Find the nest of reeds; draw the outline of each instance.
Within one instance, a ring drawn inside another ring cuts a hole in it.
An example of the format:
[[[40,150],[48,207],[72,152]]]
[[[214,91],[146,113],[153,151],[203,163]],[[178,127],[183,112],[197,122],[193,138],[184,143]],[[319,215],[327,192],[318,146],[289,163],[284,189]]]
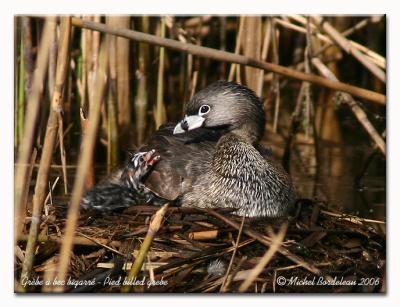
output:
[[[385,292],[385,239],[383,223],[328,211],[324,203],[303,200],[298,202],[296,214],[288,220],[254,221],[233,215],[225,211],[167,207],[157,233],[153,232],[148,248],[143,255],[143,246],[149,233],[149,224],[159,207],[150,206],[136,206],[119,213],[105,215],[81,214],[74,241],[74,249],[69,268],[68,282],[65,292],[160,292],[174,293],[223,292],[276,293],[367,292]],[[59,229],[64,229],[66,209],[55,205],[43,221],[39,238],[40,243],[36,253],[32,279],[45,280],[50,277],[57,263],[61,234]],[[141,257],[143,261],[133,279],[128,277],[134,263]],[[42,284],[29,286],[29,292],[46,291]],[[25,242],[22,238],[19,246],[24,249]],[[279,233],[283,234],[281,242],[277,242]],[[17,274],[21,269],[17,262]]]

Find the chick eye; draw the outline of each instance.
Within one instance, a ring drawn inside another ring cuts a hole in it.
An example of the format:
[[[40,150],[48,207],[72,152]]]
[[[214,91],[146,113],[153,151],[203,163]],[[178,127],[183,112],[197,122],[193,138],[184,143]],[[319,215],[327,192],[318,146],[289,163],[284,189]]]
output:
[[[199,115],[201,116],[207,114],[210,110],[210,106],[208,105],[202,105],[199,109]]]

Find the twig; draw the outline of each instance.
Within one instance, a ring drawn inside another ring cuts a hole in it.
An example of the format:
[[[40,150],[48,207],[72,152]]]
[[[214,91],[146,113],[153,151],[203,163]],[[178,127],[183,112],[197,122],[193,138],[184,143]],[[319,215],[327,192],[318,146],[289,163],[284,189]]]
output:
[[[46,134],[37,178],[33,200],[33,207],[32,218],[26,250],[26,256],[21,275],[21,279],[30,277],[33,264],[39,228],[41,220],[41,213],[43,209],[45,194],[47,188],[49,172],[54,148],[57,135],[58,117],[62,110],[62,91],[66,76],[69,61],[68,60],[71,25],[70,17],[63,17],[61,24],[60,46],[58,56],[56,78],[51,107],[46,130]]]
[[[152,35],[136,31],[125,29],[109,27],[103,24],[84,20],[74,17],[72,20],[73,25],[79,27],[116,35],[141,42],[144,42],[176,50],[193,54],[201,57],[205,57],[220,61],[236,63],[266,70],[280,74],[288,77],[313,83],[335,90],[346,92],[351,94],[379,104],[385,104],[386,99],[385,95],[362,88],[336,81],[331,80],[311,74],[307,74],[299,71],[275,64],[253,59],[240,55],[205,47],[186,43],[186,44],[170,39],[162,38]]]
[[[267,265],[278,250],[282,243],[285,236],[287,230],[288,224],[286,221],[280,228],[279,232],[275,236],[271,229],[270,234],[272,240],[272,244],[268,250],[253,269],[249,275],[239,288],[239,292],[246,292],[253,282]]]
[[[25,185],[22,192],[21,191],[22,197],[22,202],[21,202],[23,206],[20,211],[19,214],[21,214],[20,218],[18,219],[22,222],[18,225],[15,225],[18,227],[16,233],[17,234],[21,233],[24,227],[24,221],[26,216],[27,202],[29,194],[29,188],[32,176],[32,172],[35,165],[36,158],[37,154],[37,149],[35,148],[32,153],[27,176]]]
[[[44,86],[44,81],[48,65],[50,26],[50,20],[46,19],[42,35],[36,62],[36,67],[33,75],[32,90],[27,103],[26,120],[22,139],[19,148],[15,179],[15,220],[14,224],[15,230],[15,241],[18,236],[18,228],[21,223],[21,209],[25,206],[23,205],[24,195],[24,188],[27,183],[29,168],[29,161],[31,157],[32,146],[34,141],[35,129],[40,107],[40,98],[42,97]]]
[[[85,134],[81,153],[79,157],[77,173],[72,192],[71,202],[68,212],[64,238],[60,253],[60,260],[58,268],[58,274],[59,280],[65,280],[71,255],[73,244],[73,240],[79,212],[80,201],[84,190],[85,179],[89,168],[93,153],[98,127],[100,117],[101,103],[103,101],[106,79],[106,68],[108,63],[107,48],[104,41],[103,41],[100,52],[100,62],[96,78],[96,90],[93,102],[91,105],[89,121],[86,134]],[[64,287],[60,286],[54,290],[57,291],[62,291]]]
[[[369,135],[370,137],[375,143],[383,154],[386,155],[386,146],[385,142],[370,122],[367,116],[362,108],[358,106],[358,105],[350,95],[345,93],[342,93],[343,98],[345,103],[347,103],[358,120],[362,125]],[[328,78],[332,80],[337,80],[336,76],[330,71],[328,67],[325,66],[319,58],[313,58],[312,63],[318,70],[321,74]]]
[[[109,250],[114,253],[119,254],[119,255],[124,257],[127,256],[117,250],[109,246],[104,243],[103,243],[96,239],[92,238],[91,237],[84,234],[80,232],[77,232],[77,234],[93,242],[97,245],[104,247],[104,248]]]
[[[262,61],[266,61],[268,55],[269,47],[271,42],[272,26],[271,22],[271,18],[267,18],[265,22],[265,33],[263,45],[261,55],[261,59]],[[263,86],[264,82],[264,70],[260,70],[259,72],[258,83],[257,92],[256,92],[259,97],[263,96],[262,95]]]
[[[362,222],[371,223],[382,224],[386,224],[386,222],[384,221],[375,220],[371,219],[361,218],[356,216],[340,214],[341,213],[336,213],[324,210],[321,210],[321,214],[322,213],[326,215],[337,217],[340,219],[344,220],[349,221],[356,224],[362,224]]]
[[[236,42],[234,54],[239,54],[240,50],[243,32],[244,22],[244,16],[240,16],[239,19],[239,28],[238,33],[236,37]],[[234,76],[236,69],[237,64],[233,63],[232,62],[229,73],[228,80],[231,81],[234,79]]]
[[[156,128],[160,127],[166,120],[165,108],[164,101],[164,72],[165,52],[165,48],[160,46],[159,55],[159,66],[157,84],[157,101],[155,115],[155,120]],[[162,39],[165,37],[165,18],[161,16],[160,34]]]
[[[236,253],[237,252],[243,229],[245,218],[245,216],[243,216],[238,234],[237,239],[235,243],[235,248],[232,254],[231,259],[226,272],[220,288],[220,292],[226,292],[228,287],[227,279],[231,270]]]
[[[293,254],[287,249],[281,246],[278,251],[280,253],[285,256],[292,261],[300,265],[309,271],[317,275],[321,275],[321,271],[316,267],[312,264],[308,263],[304,260],[297,256]],[[258,241],[268,247],[272,246],[271,245],[271,240],[262,235],[255,230],[251,229],[244,228],[243,233]],[[240,226],[235,222],[212,210],[208,209],[196,208],[200,211],[211,215],[216,217],[224,222],[238,230],[240,229]]]
[[[383,82],[386,82],[386,74],[378,67],[367,57],[363,54],[357,49],[342,35],[328,22],[324,20],[319,16],[314,16],[313,18],[317,24],[321,26],[324,31],[341,47],[344,51],[353,56],[362,64],[374,75]]]
[[[272,83],[273,91],[275,94],[275,104],[273,120],[273,132],[276,133],[277,131],[278,122],[280,105],[280,81],[279,76],[278,74],[274,74]],[[274,65],[279,63],[278,42],[279,42],[278,35],[278,30],[275,25],[274,19],[272,19],[271,24],[272,30],[272,35],[271,39],[272,43],[272,51]]]
[[[349,39],[348,41],[351,46],[357,49],[362,52],[372,61],[381,68],[385,70],[386,62],[385,58],[375,52],[360,44],[356,42]],[[367,24],[368,19],[366,19],[340,34],[345,38],[351,34],[356,30],[359,30]],[[336,43],[330,38],[320,33],[312,33],[315,35],[321,40],[328,43],[327,45],[322,48],[324,50],[329,47]],[[305,34],[307,30],[305,28],[283,21],[281,24],[291,29]],[[307,21],[305,17],[298,15],[293,15],[290,17],[304,25],[306,25]],[[313,31],[316,31],[315,25],[312,25]]]
[[[138,256],[137,256],[127,277],[128,280],[133,280],[137,275],[142,267],[144,261],[148,251],[154,238],[156,234],[160,228],[169,204],[166,204],[159,209],[153,217],[150,223],[148,231],[140,249]],[[121,292],[125,293],[130,292],[132,286],[128,284],[121,288]]]
[[[114,247],[119,247],[123,244],[119,241],[111,241],[111,243],[108,239],[98,238],[94,239],[86,237],[81,233],[81,234],[74,237],[73,242],[75,245],[90,246],[104,245],[108,244]],[[63,241],[62,238],[56,235],[44,235],[40,234],[38,237],[38,242],[55,242],[61,245]],[[27,241],[28,239],[28,235],[22,234],[18,237],[18,241]]]

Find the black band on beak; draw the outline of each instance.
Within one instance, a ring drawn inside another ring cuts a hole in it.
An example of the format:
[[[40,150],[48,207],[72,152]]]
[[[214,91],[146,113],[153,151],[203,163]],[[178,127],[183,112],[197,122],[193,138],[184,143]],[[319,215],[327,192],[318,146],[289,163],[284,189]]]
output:
[[[186,120],[182,120],[180,125],[183,130],[186,131],[189,129],[189,125],[187,121]]]

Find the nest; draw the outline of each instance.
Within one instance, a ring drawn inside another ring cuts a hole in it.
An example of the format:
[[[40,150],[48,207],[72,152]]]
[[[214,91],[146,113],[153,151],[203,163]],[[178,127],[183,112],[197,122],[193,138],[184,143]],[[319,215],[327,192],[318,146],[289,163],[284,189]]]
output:
[[[166,211],[159,229],[153,236],[148,249],[143,256],[141,249],[148,235],[149,223],[159,208],[152,206],[134,206],[120,213],[105,215],[81,214],[74,241],[74,248],[69,269],[69,283],[65,292],[121,292],[128,283],[131,292],[169,293],[230,292],[271,293],[374,292],[385,292],[385,241],[384,223],[328,211],[325,204],[308,200],[298,201],[298,212],[288,220],[260,221],[246,219],[221,211],[169,207]],[[64,229],[66,210],[54,206],[41,226],[40,244],[35,256],[34,277],[43,279],[56,267],[61,239],[60,230]],[[133,263],[142,256],[144,262],[134,279],[126,279]],[[277,234],[282,228],[287,225],[282,244],[276,245]],[[28,289],[32,292],[47,291],[43,287],[33,285]],[[17,277],[20,272],[20,263],[17,263]],[[19,242],[22,250],[25,243],[23,239]],[[267,255],[274,247],[277,251]],[[259,267],[264,260],[267,265]],[[247,287],[242,286],[247,281]]]

